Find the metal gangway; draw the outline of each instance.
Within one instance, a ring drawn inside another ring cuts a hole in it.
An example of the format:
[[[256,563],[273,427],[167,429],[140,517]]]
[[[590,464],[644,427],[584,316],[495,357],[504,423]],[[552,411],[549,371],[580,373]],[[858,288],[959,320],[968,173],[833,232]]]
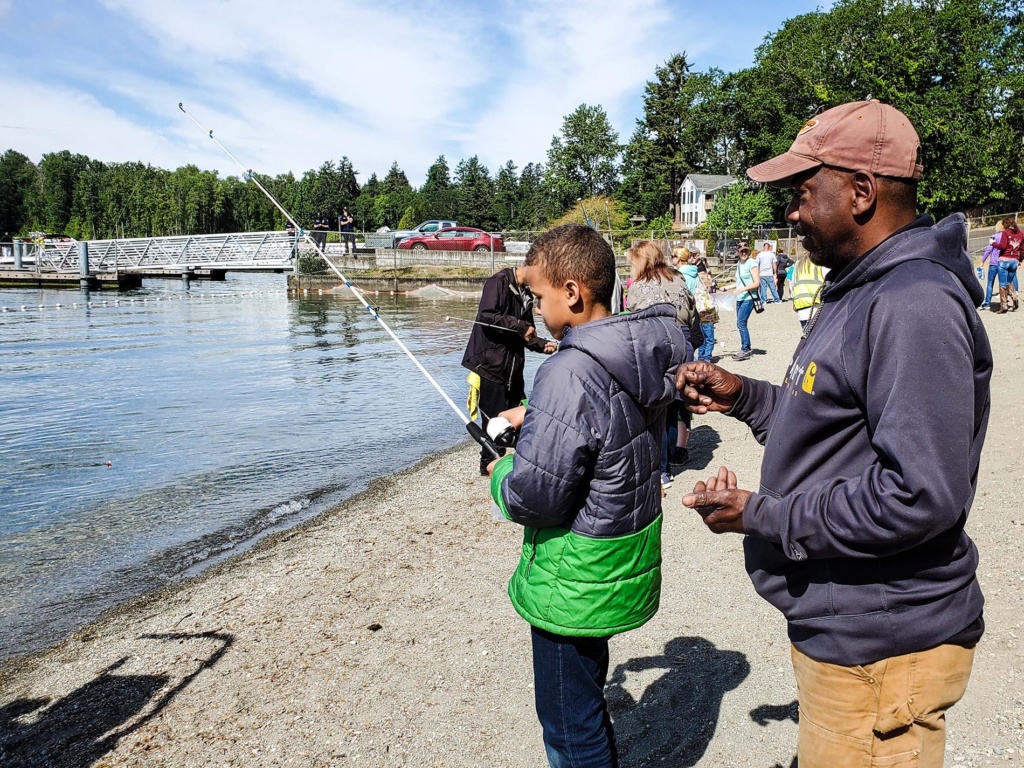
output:
[[[79,246],[82,241],[88,243],[88,266],[90,274],[103,273],[176,274],[187,270],[248,271],[285,270],[293,265],[293,256],[297,251],[297,235],[282,231],[260,232],[60,242],[38,245],[32,250],[37,272],[79,273]]]

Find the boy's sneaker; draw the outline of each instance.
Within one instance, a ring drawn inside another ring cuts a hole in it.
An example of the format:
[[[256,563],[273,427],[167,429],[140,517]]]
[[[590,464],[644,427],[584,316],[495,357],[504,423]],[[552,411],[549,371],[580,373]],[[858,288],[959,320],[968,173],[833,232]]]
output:
[[[661,475],[661,483],[663,488],[667,488],[671,486],[673,481],[673,478],[671,474],[667,472],[663,472]]]
[[[750,359],[753,355],[752,350],[742,350],[734,355],[734,360],[739,361],[744,361]]]

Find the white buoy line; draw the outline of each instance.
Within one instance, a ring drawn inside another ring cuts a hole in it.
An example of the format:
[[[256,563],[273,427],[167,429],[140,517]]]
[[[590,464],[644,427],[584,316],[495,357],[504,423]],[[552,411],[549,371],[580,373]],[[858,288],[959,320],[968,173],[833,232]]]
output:
[[[247,292],[213,293],[202,293],[161,296],[153,296],[79,301],[79,302],[31,305],[27,304],[8,306],[0,306],[0,313],[19,312],[33,312],[64,309],[107,308],[153,304],[163,302],[180,301],[200,301],[205,303],[207,299],[234,299],[254,297],[263,297],[288,296],[289,291],[249,291]]]

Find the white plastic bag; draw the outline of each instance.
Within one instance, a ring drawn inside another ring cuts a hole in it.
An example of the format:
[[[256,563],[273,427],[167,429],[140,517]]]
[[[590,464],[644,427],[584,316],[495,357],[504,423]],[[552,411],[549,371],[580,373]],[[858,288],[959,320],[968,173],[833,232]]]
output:
[[[718,291],[712,295],[716,308],[722,311],[726,311],[732,313],[736,313],[736,294],[730,291]]]

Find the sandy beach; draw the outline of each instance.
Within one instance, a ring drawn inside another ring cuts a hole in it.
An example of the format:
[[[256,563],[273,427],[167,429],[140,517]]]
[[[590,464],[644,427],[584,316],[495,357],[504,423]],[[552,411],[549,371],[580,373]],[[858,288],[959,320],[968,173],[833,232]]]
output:
[[[318,519],[272,539],[190,581],[125,605],[43,653],[0,666],[0,765],[7,766],[528,766],[546,765],[533,707],[528,626],[514,613],[504,590],[518,557],[521,528],[492,519],[487,481],[477,475],[476,447],[467,444],[384,480]],[[682,508],[679,497],[723,463],[738,472],[741,487],[757,488],[761,449],[741,424],[724,416],[695,417],[690,462],[664,499],[664,587],[661,610],[647,626],[613,639],[609,692],[623,766],[790,766],[796,750],[795,691],[783,618],[755,594],[743,569],[740,536],[712,536],[696,514]],[[1019,646],[1024,630],[1024,536],[1022,436],[1019,383],[1024,380],[1024,312],[998,317],[986,311],[983,318],[994,346],[993,409],[969,531],[980,549],[987,627],[966,697],[951,713],[946,766],[985,766],[1024,761],[1024,678]],[[743,363],[730,359],[739,346],[732,314],[719,325],[721,364],[734,371],[780,381],[800,330],[789,303],[750,319],[755,357]],[[409,386],[425,386],[410,365]]]

